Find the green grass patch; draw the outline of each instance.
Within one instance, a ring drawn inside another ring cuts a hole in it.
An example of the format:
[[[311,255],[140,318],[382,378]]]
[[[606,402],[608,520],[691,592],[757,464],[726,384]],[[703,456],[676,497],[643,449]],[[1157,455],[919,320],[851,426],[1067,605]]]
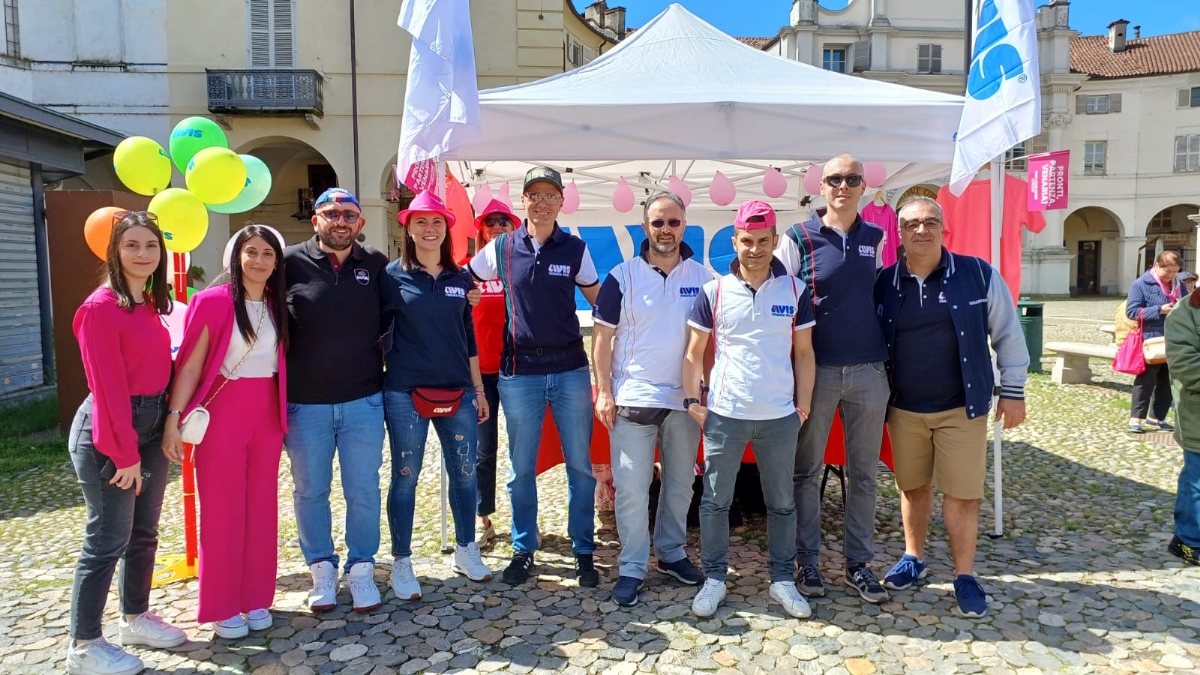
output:
[[[67,439],[58,432],[58,413],[57,400],[53,398],[0,410],[0,476],[10,475],[34,468],[60,464],[68,460]]]

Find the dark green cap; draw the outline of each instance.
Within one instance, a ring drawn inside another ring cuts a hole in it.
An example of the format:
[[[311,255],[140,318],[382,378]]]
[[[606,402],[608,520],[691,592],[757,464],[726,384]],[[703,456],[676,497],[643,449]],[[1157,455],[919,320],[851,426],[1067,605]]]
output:
[[[562,193],[563,187],[561,176],[559,172],[551,168],[543,166],[535,166],[527,171],[522,192],[526,191],[530,185],[539,182],[549,183]]]

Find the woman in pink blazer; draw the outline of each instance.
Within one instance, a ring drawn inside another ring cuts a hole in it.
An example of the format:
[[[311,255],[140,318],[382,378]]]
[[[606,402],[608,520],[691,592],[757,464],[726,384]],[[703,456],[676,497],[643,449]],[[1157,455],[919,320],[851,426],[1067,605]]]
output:
[[[172,462],[182,460],[181,420],[202,404],[211,415],[207,433],[195,449],[195,467],[201,515],[197,622],[211,622],[218,637],[237,638],[271,627],[277,565],[277,477],[286,423],[286,378],[284,353],[288,344],[282,242],[277,232],[262,225],[249,225],[234,235],[229,266],[217,283],[194,296],[189,308],[163,439],[163,451]]]

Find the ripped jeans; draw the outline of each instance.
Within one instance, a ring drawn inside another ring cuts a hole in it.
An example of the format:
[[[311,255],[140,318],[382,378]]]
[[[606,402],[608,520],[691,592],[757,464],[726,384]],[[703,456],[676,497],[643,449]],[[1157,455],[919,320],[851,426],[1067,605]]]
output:
[[[396,559],[410,556],[417,483],[421,471],[430,421],[439,438],[449,479],[449,503],[454,522],[455,538],[458,545],[465,546],[473,541],[477,499],[476,471],[477,455],[477,406],[474,392],[468,388],[455,415],[429,419],[420,417],[415,410],[410,392],[385,391],[385,417],[392,456],[390,485],[387,501],[387,514],[392,543],[392,554]],[[426,516],[433,517],[434,510],[431,506]]]

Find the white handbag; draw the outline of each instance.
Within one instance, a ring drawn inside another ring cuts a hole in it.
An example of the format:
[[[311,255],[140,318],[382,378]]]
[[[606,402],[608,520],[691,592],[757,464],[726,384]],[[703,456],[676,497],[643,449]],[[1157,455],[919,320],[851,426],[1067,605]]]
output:
[[[268,310],[264,305],[255,334],[255,339],[226,379],[217,390],[210,395],[205,403],[198,405],[183,418],[180,425],[181,440],[185,443],[196,445],[202,442],[207,431],[210,421],[210,414],[207,407],[230,379],[234,379],[238,371],[253,349],[261,332],[266,314]]]

